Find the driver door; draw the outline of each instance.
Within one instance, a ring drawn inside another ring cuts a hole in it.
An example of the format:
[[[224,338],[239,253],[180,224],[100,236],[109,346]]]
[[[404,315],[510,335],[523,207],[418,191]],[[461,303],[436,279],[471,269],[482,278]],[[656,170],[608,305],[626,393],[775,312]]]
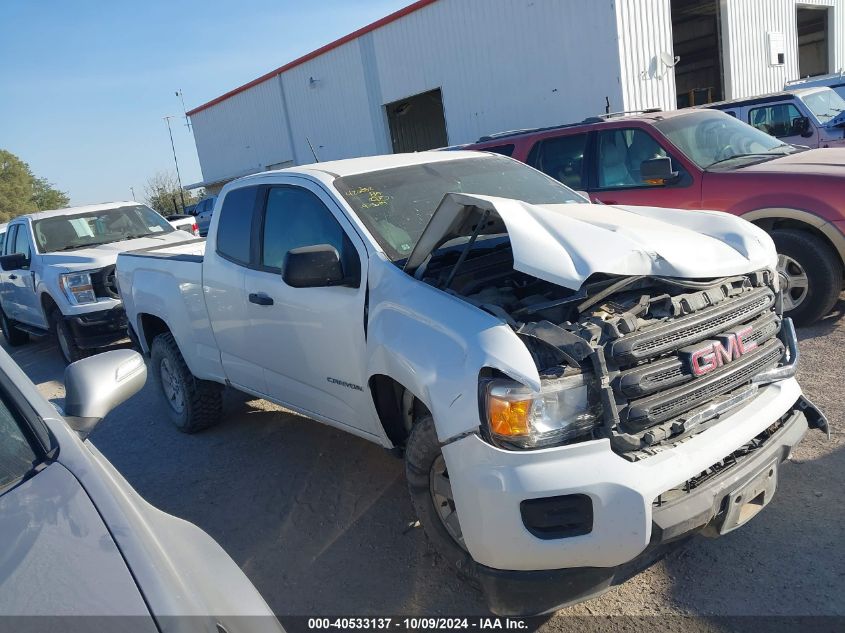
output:
[[[271,399],[318,418],[358,430],[369,436],[380,434],[372,413],[372,402],[366,383],[365,360],[365,318],[367,255],[364,244],[335,203],[319,186],[300,181],[268,186],[258,221],[257,242],[254,251],[257,263],[244,273],[253,361],[263,368],[267,391]],[[358,286],[293,287],[284,282],[282,273],[286,254],[293,249],[322,244],[332,245],[338,252],[344,273],[360,279]]]
[[[47,324],[39,303],[35,288],[35,272],[31,270],[33,249],[28,223],[19,223],[17,227],[11,249],[8,254],[22,254],[26,255],[26,261],[21,268],[5,272],[3,300],[4,305],[9,307],[8,316],[23,323],[46,328]]]

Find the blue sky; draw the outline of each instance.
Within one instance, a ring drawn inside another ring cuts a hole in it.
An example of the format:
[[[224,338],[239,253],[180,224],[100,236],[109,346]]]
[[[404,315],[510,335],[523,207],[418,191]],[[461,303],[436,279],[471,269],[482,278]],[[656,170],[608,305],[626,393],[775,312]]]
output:
[[[31,165],[33,171],[69,193],[73,205],[131,198],[130,186],[140,201],[147,178],[158,171],[173,169],[173,158],[163,116],[181,114],[181,105],[174,92],[181,88],[188,110],[408,4],[412,0],[252,0],[245,2],[198,0],[90,1],[86,0],[58,1],[3,0],[0,4],[0,147],[16,154]],[[183,119],[171,121],[183,185],[202,180],[194,143]]]

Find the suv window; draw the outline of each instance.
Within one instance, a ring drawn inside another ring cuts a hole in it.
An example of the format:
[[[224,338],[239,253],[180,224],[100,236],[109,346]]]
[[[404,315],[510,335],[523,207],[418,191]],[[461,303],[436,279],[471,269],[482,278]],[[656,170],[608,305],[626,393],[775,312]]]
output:
[[[281,271],[286,254],[293,249],[321,244],[329,244],[337,250],[346,273],[351,275],[359,258],[341,226],[329,210],[317,196],[306,189],[285,186],[271,188],[268,194],[262,234],[261,263],[263,267]]]
[[[224,199],[217,227],[217,253],[225,258],[244,265],[249,265],[250,261],[252,226],[258,186],[248,186],[229,191]]]
[[[571,188],[576,190],[585,188],[583,175],[585,164],[584,158],[587,144],[588,134],[584,133],[550,138],[539,141],[532,148],[527,159],[527,163]]]
[[[32,471],[38,461],[38,457],[26,437],[19,423],[4,402],[0,398],[0,493],[17,483]]]
[[[515,144],[506,144],[497,146],[483,148],[479,151],[483,151],[503,155],[510,157],[513,153],[515,149]]]
[[[796,130],[794,123],[796,118],[803,117],[795,105],[788,103],[779,103],[751,109],[749,113],[749,122],[754,127],[777,138],[799,135],[801,130]]]
[[[649,186],[642,182],[641,173],[641,166],[644,161],[668,156],[666,150],[647,132],[634,128],[605,130],[598,133],[598,188],[624,188]],[[675,169],[681,169],[679,165],[674,165]]]

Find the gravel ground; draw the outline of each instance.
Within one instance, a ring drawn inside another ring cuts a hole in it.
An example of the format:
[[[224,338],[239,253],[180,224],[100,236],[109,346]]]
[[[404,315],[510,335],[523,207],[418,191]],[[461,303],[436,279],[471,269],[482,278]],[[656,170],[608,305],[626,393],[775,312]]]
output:
[[[163,510],[193,522],[211,534],[239,564],[279,615],[350,615],[363,614],[466,615],[486,613],[481,594],[458,579],[432,553],[415,521],[407,496],[401,461],[374,445],[286,411],[267,402],[232,393],[226,395],[224,423],[195,437],[178,434],[167,422],[161,401],[150,386],[110,415],[93,433],[92,440],[146,499]],[[845,294],[832,315],[815,326],[799,330],[802,358],[799,378],[806,393],[831,419],[832,440],[811,431],[781,470],[778,494],[764,512],[743,528],[716,540],[697,538],[661,562],[599,598],[561,611],[541,625],[547,631],[593,628],[627,629],[629,625],[602,617],[573,620],[572,616],[679,615],[696,619],[653,618],[650,623],[662,630],[724,630],[720,615],[845,615],[845,448],[843,444],[845,370],[840,360],[845,349]],[[47,397],[61,404],[63,368],[56,350],[44,342],[13,349],[12,355]]]

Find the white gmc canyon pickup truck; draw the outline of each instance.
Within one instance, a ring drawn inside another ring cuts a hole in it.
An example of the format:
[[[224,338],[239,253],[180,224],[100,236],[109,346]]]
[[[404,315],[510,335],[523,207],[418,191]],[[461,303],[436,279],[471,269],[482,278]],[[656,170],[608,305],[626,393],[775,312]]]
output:
[[[810,427],[827,430],[826,418],[803,396],[795,377],[798,352],[793,324],[783,317],[774,244],[762,230],[727,213],[594,205],[553,179],[507,157],[471,152],[435,152],[344,160],[263,173],[231,182],[220,193],[207,241],[119,255],[116,274],[130,325],[169,404],[169,413],[180,430],[190,433],[211,426],[220,418],[220,385],[228,385],[403,453],[411,499],[425,532],[440,553],[483,586],[491,609],[500,614],[540,613],[592,596],[651,563],[666,547],[692,533],[725,534],[746,522],[773,498],[781,464]]]
[[[159,214],[138,202],[114,202],[42,212],[16,217],[6,226],[6,238],[0,253],[0,321],[6,341],[13,347],[27,342],[30,336],[53,336],[65,361],[71,364],[95,351],[126,339],[127,333],[125,316],[115,283],[115,262],[119,251],[173,243],[192,239],[183,231],[177,231]]]

